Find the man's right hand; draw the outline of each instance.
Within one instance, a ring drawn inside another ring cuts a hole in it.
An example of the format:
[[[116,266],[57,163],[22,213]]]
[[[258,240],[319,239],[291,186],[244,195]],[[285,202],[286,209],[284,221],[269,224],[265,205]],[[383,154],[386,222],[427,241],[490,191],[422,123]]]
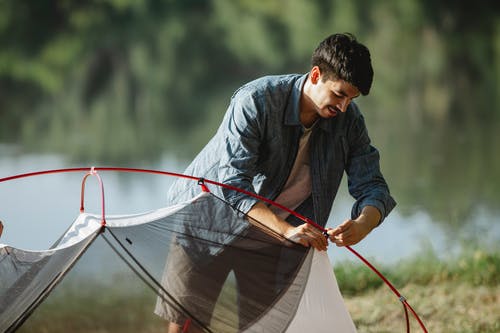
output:
[[[290,241],[296,243],[298,243],[306,247],[310,247],[311,246],[316,249],[322,251],[326,250],[328,245],[328,241],[322,232],[312,225],[305,223],[296,227],[293,226],[273,213],[264,203],[258,202],[247,213],[249,217],[281,235]]]
[[[305,223],[297,227],[291,227],[284,233],[284,237],[293,242],[298,243],[306,247],[310,247],[311,246],[317,250],[322,251],[326,251],[328,244],[328,240],[322,232],[315,227],[307,223]]]

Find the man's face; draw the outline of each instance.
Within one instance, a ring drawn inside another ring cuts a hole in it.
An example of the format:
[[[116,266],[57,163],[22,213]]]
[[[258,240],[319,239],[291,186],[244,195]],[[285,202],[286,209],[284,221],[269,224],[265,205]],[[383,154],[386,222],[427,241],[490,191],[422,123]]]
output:
[[[324,83],[321,76],[312,84],[311,98],[316,108],[318,115],[323,118],[331,118],[336,116],[340,112],[345,112],[350,102],[360,94],[358,89],[352,85],[342,80],[326,80]]]

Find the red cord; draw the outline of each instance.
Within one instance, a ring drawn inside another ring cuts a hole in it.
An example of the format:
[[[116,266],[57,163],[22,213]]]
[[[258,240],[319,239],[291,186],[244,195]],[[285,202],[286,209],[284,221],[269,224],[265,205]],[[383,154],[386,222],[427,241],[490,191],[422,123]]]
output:
[[[190,318],[186,319],[186,320],[183,326],[182,331],[184,333],[188,332],[191,322],[191,319]]]
[[[295,216],[305,222],[310,224],[324,232],[325,228],[306,217],[299,214],[294,211],[271,200],[251,192],[229,185],[210,180],[178,173],[157,170],[132,168],[112,167],[93,167],[92,170],[97,171],[113,171],[122,172],[143,173],[163,175],[195,180],[201,185],[203,191],[209,191],[205,184],[206,183],[218,186],[245,194],[275,206]],[[378,275],[399,299],[406,308],[410,310],[424,332],[428,333],[427,329],[418,315],[403,296],[399,292],[388,280],[385,276],[381,273],[367,260],[356,251],[349,246],[344,246],[350,251],[371,269],[375,273]],[[0,183],[6,181],[22,178],[47,174],[88,171],[88,168],[71,168],[47,170],[21,174],[2,178],[0,178]],[[103,215],[104,220],[104,193],[102,190]],[[409,323],[407,320],[407,328],[409,332]]]

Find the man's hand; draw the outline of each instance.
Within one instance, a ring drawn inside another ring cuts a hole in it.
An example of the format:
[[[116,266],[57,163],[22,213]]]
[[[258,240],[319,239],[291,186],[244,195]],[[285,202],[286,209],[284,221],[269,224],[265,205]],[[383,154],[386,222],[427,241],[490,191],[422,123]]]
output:
[[[376,227],[380,221],[381,215],[379,211],[375,207],[369,206],[365,206],[358,218],[354,220],[349,219],[335,228],[328,228],[327,231],[330,240],[338,246],[350,246],[356,244],[366,237],[370,233],[372,229]]]
[[[291,241],[298,243],[306,247],[310,247],[311,246],[320,251],[325,251],[328,245],[328,241],[323,233],[315,227],[307,223],[305,223],[297,227],[291,227],[284,233],[284,237]]]
[[[328,242],[324,234],[319,230],[313,226],[305,223],[297,227],[295,227],[280,218],[275,214],[262,202],[257,202],[249,211],[247,215],[251,218],[250,221],[251,224],[253,219],[263,225],[289,240],[300,244],[306,247],[312,246],[316,249],[321,251],[325,250],[328,245]]]

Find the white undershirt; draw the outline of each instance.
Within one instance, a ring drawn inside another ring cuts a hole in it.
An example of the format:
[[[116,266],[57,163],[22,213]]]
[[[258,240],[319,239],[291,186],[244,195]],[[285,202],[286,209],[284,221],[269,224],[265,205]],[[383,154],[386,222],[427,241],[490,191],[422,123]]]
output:
[[[314,124],[309,128],[304,128],[304,132],[299,141],[299,146],[296,158],[290,174],[284,187],[281,192],[274,201],[292,210],[296,209],[302,202],[310,196],[312,189],[310,169],[309,148],[309,140]],[[288,217],[289,213],[271,205],[271,210],[280,217],[284,219]]]

